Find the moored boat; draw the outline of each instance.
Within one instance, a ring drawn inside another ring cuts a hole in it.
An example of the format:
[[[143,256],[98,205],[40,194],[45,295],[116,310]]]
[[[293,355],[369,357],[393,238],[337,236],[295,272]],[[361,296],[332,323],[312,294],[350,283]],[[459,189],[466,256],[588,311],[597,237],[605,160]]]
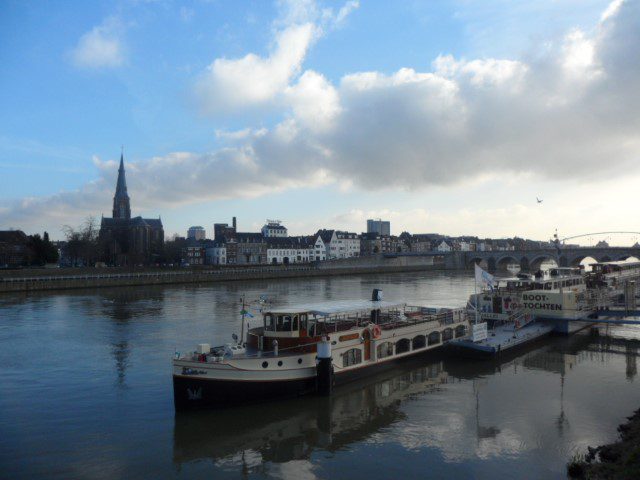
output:
[[[317,392],[328,394],[333,387],[383,369],[395,361],[415,356],[435,349],[457,338],[466,337],[469,329],[468,312],[463,308],[432,308],[391,303],[376,299],[371,301],[327,303],[320,305],[287,306],[270,309],[263,314],[261,325],[247,328],[246,341],[212,348],[207,344],[200,344],[196,351],[185,355],[176,354],[173,360],[174,401],[176,409],[258,402],[263,400],[301,395]]]

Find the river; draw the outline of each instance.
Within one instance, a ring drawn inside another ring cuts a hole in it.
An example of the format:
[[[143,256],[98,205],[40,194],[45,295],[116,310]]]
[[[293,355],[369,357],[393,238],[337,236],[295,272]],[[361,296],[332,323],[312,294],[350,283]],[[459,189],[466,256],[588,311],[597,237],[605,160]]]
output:
[[[139,287],[0,296],[0,470],[2,478],[342,478],[359,479],[413,477],[448,478],[565,478],[566,463],[575,452],[616,439],[616,426],[640,406],[637,365],[640,329],[632,327],[603,328],[597,337],[586,331],[570,337],[552,337],[512,358],[496,361],[460,360],[438,353],[360,382],[338,388],[330,399],[311,397],[231,409],[175,415],[172,402],[171,359],[173,352],[193,349],[198,342],[217,344],[231,341],[231,334],[238,331],[241,294],[251,299],[265,294],[277,304],[370,298],[372,288],[382,288],[386,300],[441,306],[462,306],[474,287],[470,273],[429,272],[400,274],[242,282],[196,286]]]

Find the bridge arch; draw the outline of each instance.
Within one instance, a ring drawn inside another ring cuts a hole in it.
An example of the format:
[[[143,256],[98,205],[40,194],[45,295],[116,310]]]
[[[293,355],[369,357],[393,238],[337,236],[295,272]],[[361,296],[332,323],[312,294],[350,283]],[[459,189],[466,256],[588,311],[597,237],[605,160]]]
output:
[[[514,256],[508,255],[504,255],[506,256],[501,257],[497,260],[496,265],[497,269],[502,270],[507,270],[509,265],[511,264],[515,264],[520,265],[520,263]]]
[[[590,255],[576,255],[571,261],[571,267],[577,268],[581,266],[582,261],[588,258],[592,258],[595,262],[597,260],[593,259]]]
[[[557,265],[557,261],[552,254],[543,254],[543,255],[539,255],[533,258],[530,262],[530,271],[535,272],[539,271],[540,270],[541,264],[545,261],[551,260],[555,262]]]
[[[488,263],[486,259],[484,258],[478,257],[474,257],[469,261],[467,266],[470,268],[475,268],[473,267],[477,264],[482,268],[486,270],[488,269]]]

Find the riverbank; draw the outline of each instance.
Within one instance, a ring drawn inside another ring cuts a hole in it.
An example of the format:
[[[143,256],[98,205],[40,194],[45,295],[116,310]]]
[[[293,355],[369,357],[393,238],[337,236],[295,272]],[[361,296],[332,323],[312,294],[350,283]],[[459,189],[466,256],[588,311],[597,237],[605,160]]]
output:
[[[620,439],[616,442],[600,446],[596,448],[588,447],[588,453],[569,463],[567,467],[567,472],[570,478],[579,479],[640,479],[640,408],[633,413],[626,423],[619,425]]]
[[[287,265],[209,266],[186,268],[136,268],[124,269],[102,268],[66,269],[5,272],[0,277],[0,293],[48,290],[155,285],[186,283],[201,283],[288,278],[334,276],[439,270],[445,268],[430,257],[417,259],[405,258],[388,259],[370,258],[325,262],[319,264]]]

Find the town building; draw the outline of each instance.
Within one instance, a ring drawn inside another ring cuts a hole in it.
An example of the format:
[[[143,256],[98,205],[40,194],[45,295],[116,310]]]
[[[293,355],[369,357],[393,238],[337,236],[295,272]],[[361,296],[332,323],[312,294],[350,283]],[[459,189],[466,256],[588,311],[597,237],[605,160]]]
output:
[[[190,242],[187,246],[182,249],[182,259],[185,264],[193,266],[194,265],[204,265],[205,263],[206,255],[205,248],[200,244],[196,242]]]
[[[29,238],[22,230],[10,230],[6,231],[0,231],[0,267],[12,267],[30,264],[33,254],[30,244]]]
[[[256,264],[267,263],[267,245],[264,238],[261,233],[256,233],[236,232],[234,237],[237,250],[235,255],[236,257],[236,263],[240,265],[245,264]]]
[[[377,254],[382,252],[382,246],[381,237],[378,232],[368,232],[360,234],[360,256],[367,256]]]
[[[219,241],[214,241],[205,248],[205,263],[211,265],[223,265],[227,264],[227,250],[226,246],[223,242]]]
[[[325,246],[326,254],[326,260],[335,259],[356,257],[360,255],[360,239],[357,234],[343,231],[322,229],[315,234],[320,236]]]
[[[286,238],[278,237],[267,238],[267,257],[268,263],[275,264],[279,264],[308,263],[312,254],[315,245],[309,241],[309,237],[288,237]]]
[[[188,239],[197,240],[195,241],[205,240],[206,238],[206,233],[205,229],[201,226],[193,226],[188,229],[187,238]]]
[[[160,218],[155,219],[143,218],[139,216],[131,218],[130,199],[127,192],[124,163],[122,154],[121,156],[111,218],[102,217],[99,235],[99,242],[102,252],[103,261],[112,265],[122,265],[147,264],[159,259],[163,252],[164,238],[164,232],[162,222]]]
[[[453,244],[452,242],[448,240],[443,239],[439,241],[438,241],[433,248],[434,251],[441,252],[450,252],[454,250]]]
[[[372,219],[367,219],[367,233],[377,233],[382,236],[391,236],[390,229],[390,221],[384,221],[380,219],[376,220]]]
[[[266,238],[281,237],[279,238],[288,237],[288,232],[287,228],[281,225],[281,221],[277,220],[267,220],[267,223],[262,227],[261,231],[262,235]]]
[[[218,223],[214,224],[214,240],[221,240],[226,237],[226,238],[230,238],[235,234],[237,226],[236,217],[232,217],[232,225],[230,226],[226,223]]]

